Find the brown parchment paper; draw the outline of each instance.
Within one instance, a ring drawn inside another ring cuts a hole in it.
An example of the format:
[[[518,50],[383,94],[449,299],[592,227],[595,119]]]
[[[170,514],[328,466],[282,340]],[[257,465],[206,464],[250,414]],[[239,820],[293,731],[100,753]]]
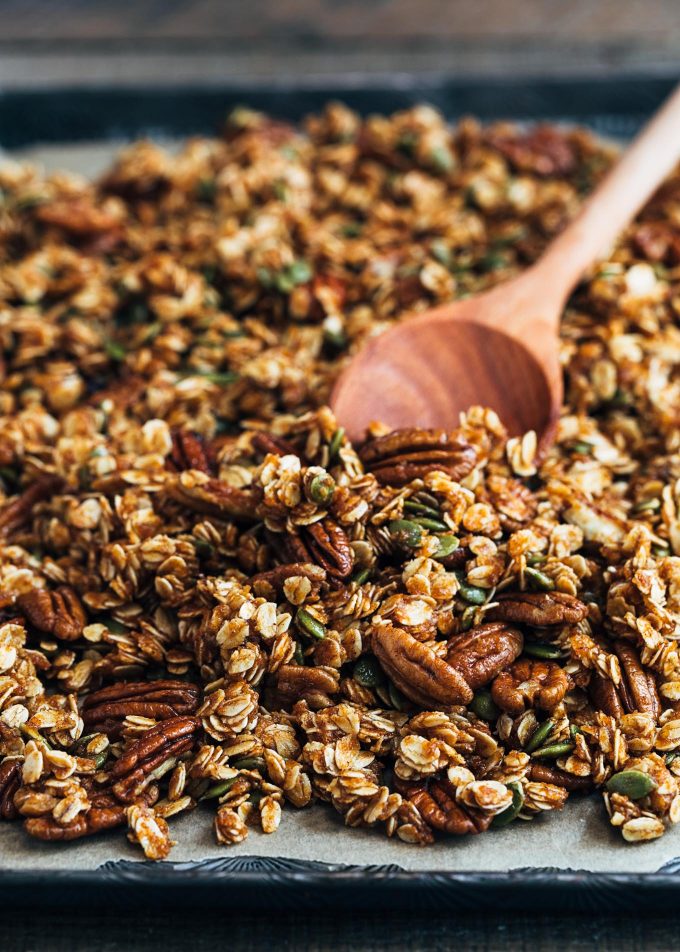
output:
[[[268,836],[253,830],[244,843],[229,847],[216,845],[212,825],[215,806],[201,805],[191,813],[170,820],[172,834],[177,843],[169,858],[176,863],[234,856],[260,856],[356,865],[396,865],[408,870],[477,871],[503,871],[527,867],[551,867],[602,872],[652,872],[680,855],[680,829],[649,843],[630,845],[609,825],[600,795],[570,800],[562,813],[555,813],[527,822],[518,820],[505,830],[461,838],[443,838],[432,847],[422,848],[387,839],[381,832],[345,828],[342,819],[326,804],[315,804],[301,811],[286,806],[278,832]],[[141,850],[128,843],[123,829],[103,836],[64,844],[39,843],[24,834],[20,823],[0,823],[0,870],[91,870],[110,860],[144,860]],[[36,162],[48,170],[63,169],[94,176],[105,169],[117,149],[107,142],[32,148],[21,153],[1,153],[0,158]]]

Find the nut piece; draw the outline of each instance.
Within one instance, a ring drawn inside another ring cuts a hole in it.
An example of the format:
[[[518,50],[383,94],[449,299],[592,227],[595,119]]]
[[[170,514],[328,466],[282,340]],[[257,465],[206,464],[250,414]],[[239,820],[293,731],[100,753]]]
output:
[[[72,821],[65,825],[59,822],[51,815],[29,818],[24,823],[24,828],[31,836],[46,841],[68,841],[92,835],[112,829],[123,824],[126,818],[125,807],[119,803],[110,791],[103,791],[90,797],[90,810],[79,813]],[[152,783],[146,789],[138,802],[148,806],[156,802],[159,794],[158,787]]]
[[[285,705],[291,705],[300,700],[305,700],[313,708],[321,708],[333,704],[332,696],[336,695],[339,689],[339,673],[335,668],[318,666],[312,668],[303,665],[285,664],[280,667],[278,672],[277,689],[280,699]]]
[[[30,486],[20,495],[0,509],[0,539],[10,538],[15,532],[29,522],[32,515],[33,507],[38,503],[48,498],[60,489],[63,485],[63,481],[60,477],[52,476],[46,476],[40,478]]]
[[[18,812],[14,804],[14,796],[22,783],[22,764],[20,759],[6,759],[0,765],[0,819],[11,820],[18,816]]]
[[[482,832],[488,828],[493,819],[493,813],[462,806],[456,802],[456,788],[448,779],[433,780],[428,786],[417,784],[404,784],[402,792],[417,808],[425,821],[431,828],[457,836]]]
[[[161,720],[194,713],[197,707],[200,689],[195,685],[184,681],[166,680],[159,680],[150,682],[120,682],[90,694],[84,702],[82,715],[85,726],[89,732],[105,733],[112,739],[117,739],[120,735],[126,717],[132,715]]]
[[[460,672],[471,689],[475,691],[486,685],[521,654],[523,646],[523,636],[519,630],[498,622],[478,626],[451,639],[447,646],[446,660],[450,666]]]
[[[513,622],[538,627],[567,624],[575,624],[586,618],[588,610],[585,604],[573,596],[562,592],[540,593],[518,592],[504,592],[495,597],[498,604],[488,610],[485,615],[486,620]]]
[[[49,634],[60,640],[71,641],[79,638],[87,621],[85,611],[78,595],[73,589],[67,586],[60,586],[55,590],[33,589],[17,598],[17,606],[32,626],[40,632]]]
[[[491,690],[493,700],[501,709],[512,715],[517,715],[534,706],[547,711],[551,710],[564,699],[570,684],[568,676],[562,668],[553,662],[524,658],[516,662],[495,678]]]
[[[172,432],[172,450],[166,462],[167,468],[179,472],[190,469],[198,470],[207,474],[211,473],[213,469],[208,456],[203,438],[198,434],[187,430],[179,429]]]
[[[621,667],[621,680],[618,687],[610,680],[593,673],[589,686],[589,695],[594,705],[607,714],[618,719],[627,713],[647,713],[658,719],[661,712],[661,704],[653,673],[643,668],[640,662],[638,652],[630,643],[619,640],[613,644],[614,651],[619,659]]]
[[[473,468],[477,460],[477,452],[474,447],[453,431],[434,429],[402,428],[364,444],[358,452],[367,471],[372,472],[379,482],[385,485],[401,486],[434,470],[444,471],[455,480],[463,479]]]
[[[550,784],[561,787],[570,792],[586,792],[591,790],[593,786],[592,778],[588,776],[583,777],[571,774],[556,767],[532,761],[528,776],[531,781]]]
[[[332,576],[336,578],[345,578],[351,574],[354,562],[353,552],[348,538],[344,530],[331,519],[327,518],[321,521],[305,526],[303,532],[305,542],[312,558],[309,560],[321,566]]]
[[[406,631],[384,623],[375,629],[372,636],[372,648],[386,673],[400,691],[414,702],[425,707],[440,705],[444,707],[470,703],[474,693],[461,673],[435,654],[427,645],[420,642]]]
[[[127,748],[111,769],[112,790],[118,800],[126,804],[137,801],[149,783],[156,779],[152,771],[169,763],[172,767],[179,756],[188,752],[192,748],[201,725],[200,719],[189,717],[177,717],[162,722],[149,730]]]
[[[327,574],[323,567],[306,562],[289,562],[250,577],[250,584],[256,595],[270,599],[281,596],[284,592],[284,585],[289,578],[300,577],[308,579],[313,585],[317,587],[326,580]]]

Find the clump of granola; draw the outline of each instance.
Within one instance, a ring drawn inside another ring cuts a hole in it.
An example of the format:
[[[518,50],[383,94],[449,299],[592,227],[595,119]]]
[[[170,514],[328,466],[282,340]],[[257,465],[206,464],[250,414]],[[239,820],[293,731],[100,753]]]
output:
[[[612,156],[586,133],[463,122],[452,129],[429,107],[363,120],[338,104],[296,128],[243,109],[231,115],[221,139],[192,141],[173,158],[151,143],[131,145],[98,183],[10,164],[0,168],[0,815],[44,840],[69,840],[121,825],[150,858],[163,859],[173,846],[167,821],[201,802],[214,802],[217,841],[240,843],[253,825],[272,834],[290,806],[330,802],[349,826],[377,827],[409,843],[428,843],[441,834],[477,833],[563,807],[570,794],[601,789],[612,825],[631,843],[659,836],[680,817],[680,433],[680,243],[676,222],[680,177],[671,178],[569,302],[561,328],[566,397],[555,447],[539,468],[534,433],[510,437],[495,412],[474,406],[452,431],[372,429],[362,446],[351,447],[325,403],[342,363],[367,339],[407,314],[489,286],[531,263],[607,168]]]

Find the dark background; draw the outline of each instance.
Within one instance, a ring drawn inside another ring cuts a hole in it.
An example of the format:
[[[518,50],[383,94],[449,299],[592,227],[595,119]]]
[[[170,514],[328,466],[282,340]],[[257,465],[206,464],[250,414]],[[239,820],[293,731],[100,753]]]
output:
[[[676,0],[221,0],[0,0],[0,92],[38,91],[69,87],[115,88],[226,85],[232,82],[272,86],[293,78],[302,86],[373,83],[396,71],[418,75],[448,72],[460,79],[579,76],[629,80],[621,89],[622,101],[631,96],[631,82],[637,75],[667,77],[680,73],[680,3]],[[152,908],[145,912],[107,909],[105,895],[97,909],[89,905],[90,896],[69,910],[41,912],[39,894],[31,911],[4,909],[0,929],[1,952],[122,952],[148,950],[206,952],[213,949],[400,950],[542,950],[595,948],[617,952],[677,949],[680,922],[672,918],[646,918],[631,907],[630,917],[544,916],[538,906],[529,914],[513,917],[474,914],[455,918],[378,913],[374,916],[324,913],[324,895],[318,895],[318,915],[292,913],[288,918],[271,918],[264,893],[261,915],[237,915],[214,908],[191,913]]]

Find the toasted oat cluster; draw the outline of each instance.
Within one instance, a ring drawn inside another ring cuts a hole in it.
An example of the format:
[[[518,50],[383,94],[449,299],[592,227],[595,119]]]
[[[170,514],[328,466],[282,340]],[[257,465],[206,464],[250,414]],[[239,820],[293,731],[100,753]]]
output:
[[[372,428],[361,445],[351,447],[326,404],[333,379],[362,342],[408,314],[480,290],[526,267],[566,222],[613,158],[584,132],[462,122],[453,130],[429,107],[365,120],[334,104],[298,129],[242,109],[233,113],[219,139],[191,141],[174,156],[149,143],[135,144],[97,183],[5,164],[0,175],[0,815],[43,840],[70,840],[122,825],[150,859],[163,859],[172,847],[167,819],[211,800],[218,843],[240,843],[252,825],[273,833],[285,807],[328,801],[351,827],[377,826],[411,844],[494,828],[563,807],[569,796],[600,790],[610,821],[630,843],[658,837],[680,817],[680,243],[680,177],[670,180],[569,302],[561,330],[567,395],[555,447],[539,468],[534,434],[510,438],[496,412],[473,406],[451,431]]]

